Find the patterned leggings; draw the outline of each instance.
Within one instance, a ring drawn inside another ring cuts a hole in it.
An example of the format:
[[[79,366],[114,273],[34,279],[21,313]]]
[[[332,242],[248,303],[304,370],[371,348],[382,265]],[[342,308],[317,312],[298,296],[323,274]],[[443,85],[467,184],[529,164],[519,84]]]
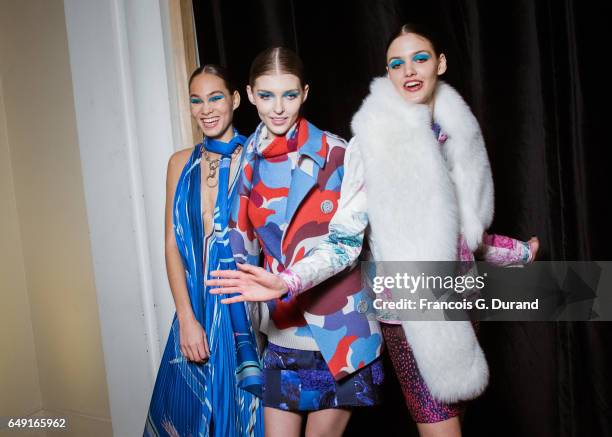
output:
[[[433,398],[420,373],[414,356],[405,336],[402,324],[381,323],[381,327],[387,349],[397,377],[400,383],[407,405],[412,417],[416,423],[436,423],[460,415],[465,406],[465,402],[446,404],[438,401]],[[533,260],[533,253],[528,243],[505,236],[484,233],[482,245],[479,249],[478,258],[497,266],[517,266],[527,264]],[[464,261],[469,261],[474,259],[464,239],[461,236],[459,247],[459,258]],[[475,324],[476,331],[479,325]]]
[[[398,324],[381,323],[381,327],[387,349],[404,395],[407,406],[413,419],[417,423],[431,423],[440,422],[459,415],[465,403],[447,404],[438,401],[433,398],[422,377],[411,349],[406,339],[402,325]]]

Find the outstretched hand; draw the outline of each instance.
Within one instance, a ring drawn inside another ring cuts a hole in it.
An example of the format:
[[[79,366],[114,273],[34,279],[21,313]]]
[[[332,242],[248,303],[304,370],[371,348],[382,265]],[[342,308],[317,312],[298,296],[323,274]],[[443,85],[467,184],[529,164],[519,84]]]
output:
[[[205,284],[209,286],[220,287],[218,288],[210,288],[208,293],[215,294],[233,294],[238,293],[239,295],[221,300],[222,303],[227,304],[248,301],[266,301],[278,298],[287,292],[287,285],[280,277],[262,268],[246,264],[237,264],[238,270],[224,270],[211,272],[211,276],[219,278],[206,280]]]
[[[538,236],[534,236],[528,240],[527,243],[529,245],[530,253],[528,263],[532,262],[536,259],[540,244]]]

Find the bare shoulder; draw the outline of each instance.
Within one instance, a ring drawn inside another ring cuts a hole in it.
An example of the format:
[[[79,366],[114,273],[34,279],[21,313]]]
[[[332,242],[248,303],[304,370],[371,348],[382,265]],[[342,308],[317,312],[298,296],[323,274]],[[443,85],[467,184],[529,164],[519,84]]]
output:
[[[189,159],[192,153],[193,153],[194,147],[190,147],[178,151],[172,154],[169,160],[168,165],[168,173],[170,174],[182,171],[182,170]]]
[[[176,152],[172,154],[168,162],[166,178],[167,187],[172,191],[176,185],[181,174],[192,153],[193,153],[194,147],[190,147]]]

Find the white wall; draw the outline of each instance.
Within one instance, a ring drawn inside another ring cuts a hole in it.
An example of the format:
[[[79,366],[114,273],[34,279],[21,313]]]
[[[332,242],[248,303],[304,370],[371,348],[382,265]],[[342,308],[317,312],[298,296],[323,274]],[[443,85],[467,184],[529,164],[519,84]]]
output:
[[[167,55],[166,13],[157,0],[64,0],[79,144],[95,275],[114,436],[133,436],[142,433],[145,417],[160,356],[160,350],[167,337],[173,306],[167,282],[163,257],[163,217],[166,162],[178,144],[176,129],[172,127],[173,97],[168,83],[173,78],[166,73],[173,68]]]

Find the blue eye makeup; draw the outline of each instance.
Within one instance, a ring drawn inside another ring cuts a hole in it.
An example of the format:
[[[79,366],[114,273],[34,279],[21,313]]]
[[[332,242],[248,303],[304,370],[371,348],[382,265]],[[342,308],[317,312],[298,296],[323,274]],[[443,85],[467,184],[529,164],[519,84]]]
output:
[[[415,62],[424,62],[430,59],[431,57],[428,53],[422,52],[414,55],[412,59]]]
[[[389,63],[389,68],[393,69],[397,69],[398,68],[402,65],[406,63],[405,62],[404,60],[395,58],[396,59],[392,59]]]
[[[190,103],[193,104],[200,104],[204,102],[199,98],[197,97],[190,97]]]
[[[212,103],[213,103],[218,101],[224,98],[224,95],[219,94],[217,95],[212,96],[207,100]]]
[[[290,99],[294,99],[298,97],[300,95],[299,91],[295,90],[291,90],[284,93],[283,92],[283,97],[286,97]]]
[[[272,97],[272,93],[264,91],[260,91],[256,94],[262,99],[268,99]]]

